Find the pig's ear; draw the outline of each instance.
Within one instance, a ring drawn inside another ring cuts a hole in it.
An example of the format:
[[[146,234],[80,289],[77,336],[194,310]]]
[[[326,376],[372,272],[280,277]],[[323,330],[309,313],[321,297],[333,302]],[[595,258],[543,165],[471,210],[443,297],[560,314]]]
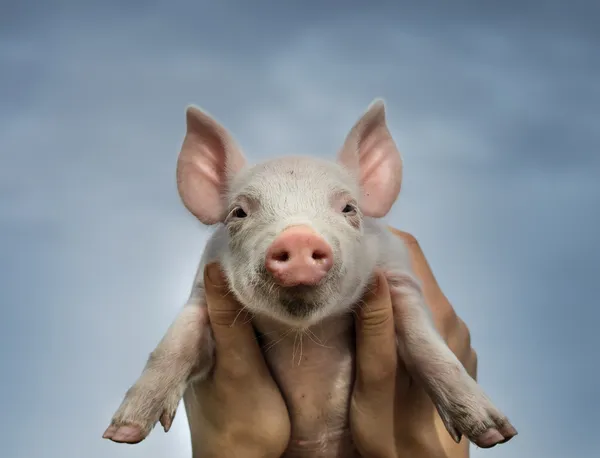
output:
[[[357,122],[348,135],[343,146],[338,155],[338,162],[354,173],[358,180],[362,191],[360,206],[363,213],[368,216],[379,218],[387,214],[399,195],[402,176],[402,158],[386,124],[385,105],[382,99],[375,99],[365,113]]]
[[[240,170],[245,164],[244,156],[227,130],[208,114],[195,107],[189,106],[186,111],[187,132],[178,158],[177,169],[177,180],[178,190],[185,207],[203,223],[209,225],[223,221],[225,217],[226,205],[225,198],[230,178]]]

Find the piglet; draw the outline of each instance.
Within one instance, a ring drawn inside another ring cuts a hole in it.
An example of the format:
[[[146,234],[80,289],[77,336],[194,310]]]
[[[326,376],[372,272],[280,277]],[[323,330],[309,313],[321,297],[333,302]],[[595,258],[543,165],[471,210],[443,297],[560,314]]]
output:
[[[186,387],[207,376],[214,362],[214,347],[205,303],[203,272],[206,264],[218,260],[234,296],[252,313],[254,326],[262,340],[264,356],[288,406],[292,429],[289,449],[303,445],[308,456],[354,456],[349,435],[348,406],[354,375],[353,309],[359,305],[376,269],[383,269],[391,288],[395,316],[403,318],[396,330],[398,349],[412,376],[424,385],[451,436],[458,442],[463,434],[480,447],[490,447],[510,440],[517,432],[505,417],[491,402],[436,331],[417,278],[412,271],[406,246],[380,222],[396,201],[401,185],[402,159],[387,126],[384,102],[376,99],[351,129],[335,161],[306,157],[284,157],[248,167],[240,149],[226,129],[207,113],[191,106],[187,110],[187,131],[178,160],[177,171],[178,189],[185,207],[205,225],[218,225],[206,247],[188,301],[150,357],[140,377],[126,395],[104,436],[117,442],[136,443],[144,439],[158,420],[168,430],[182,396],[190,406]]]

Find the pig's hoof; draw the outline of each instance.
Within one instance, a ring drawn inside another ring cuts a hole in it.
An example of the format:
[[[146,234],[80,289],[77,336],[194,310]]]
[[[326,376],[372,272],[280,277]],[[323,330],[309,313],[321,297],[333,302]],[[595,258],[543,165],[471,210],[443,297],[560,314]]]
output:
[[[455,418],[451,413],[445,417],[449,420],[444,422],[449,432],[457,443],[459,442],[462,434],[466,435],[470,441],[482,448],[490,448],[508,441],[518,434],[515,428],[511,425],[507,419],[500,416],[490,415],[483,419],[477,415],[468,414],[462,409],[462,413]]]
[[[179,389],[170,391],[166,396],[157,396],[155,392],[143,389],[143,386],[134,386],[129,391],[113,418],[111,424],[103,434],[103,438],[119,443],[137,444],[146,438],[158,421],[163,425],[164,431],[168,432],[172,424],[181,395]]]
[[[508,441],[518,434],[517,430],[511,425],[508,419],[501,414],[490,404],[486,413],[486,417],[483,421],[473,416],[471,425],[467,425],[467,429],[465,433],[473,443],[482,448],[490,448]]]
[[[112,440],[113,442],[120,443],[136,444],[142,441],[146,436],[143,432],[142,428],[137,425],[124,425],[120,426],[112,425],[104,432],[103,438]]]
[[[498,411],[486,396],[481,388],[470,376],[467,380],[465,377],[460,385],[456,385],[451,389],[452,396],[445,398],[445,402],[437,404],[438,411],[448,431],[457,443],[463,434],[468,437],[470,441],[482,448],[491,448],[498,444],[505,443],[518,434],[507,418]]]
[[[495,445],[504,443],[508,441],[517,434],[517,430],[509,424],[499,430],[495,428],[489,429],[472,440],[475,444],[482,448],[490,448],[495,446]]]

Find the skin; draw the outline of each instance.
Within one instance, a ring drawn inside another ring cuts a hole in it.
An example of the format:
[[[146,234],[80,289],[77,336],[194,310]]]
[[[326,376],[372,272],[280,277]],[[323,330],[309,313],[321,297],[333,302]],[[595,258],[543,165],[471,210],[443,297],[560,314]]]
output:
[[[240,306],[226,291],[225,282],[216,263],[206,268],[205,280],[208,309],[216,347],[216,366],[210,377],[189,386],[185,399],[192,439],[193,458],[225,456],[279,458],[287,446],[290,435],[289,415],[280,392],[269,372],[257,341],[251,324],[240,310]],[[380,273],[356,318],[357,355],[356,378],[351,398],[350,423],[354,443],[364,457],[465,458],[469,457],[469,442],[464,438],[457,445],[446,430],[431,400],[419,385],[410,378],[396,351],[395,342],[395,326],[389,288],[384,276]],[[393,233],[404,240],[408,247],[415,272],[422,282],[426,299],[431,308],[436,328],[472,377],[476,378],[477,356],[471,347],[469,330],[441,291],[416,239],[408,233],[390,227]]]

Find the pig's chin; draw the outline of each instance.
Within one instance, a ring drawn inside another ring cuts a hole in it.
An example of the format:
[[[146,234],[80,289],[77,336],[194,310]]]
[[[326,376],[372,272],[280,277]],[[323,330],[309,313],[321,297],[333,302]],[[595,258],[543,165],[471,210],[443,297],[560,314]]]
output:
[[[282,287],[270,281],[265,281],[254,293],[260,298],[257,302],[262,304],[260,312],[276,320],[293,327],[305,327],[314,324],[330,314],[332,294],[331,286],[328,282],[317,286],[306,286]]]

